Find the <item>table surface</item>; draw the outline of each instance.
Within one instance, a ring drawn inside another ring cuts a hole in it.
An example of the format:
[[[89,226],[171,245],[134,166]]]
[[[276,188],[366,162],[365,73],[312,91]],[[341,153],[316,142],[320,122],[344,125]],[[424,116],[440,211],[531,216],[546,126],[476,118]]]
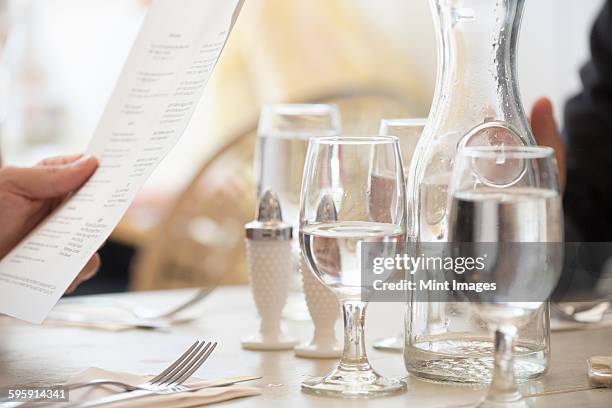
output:
[[[252,299],[246,287],[217,288],[198,308],[202,317],[193,322],[174,327],[169,332],[137,330],[114,332],[92,329],[46,325],[34,326],[6,317],[0,318],[0,385],[15,384],[46,385],[64,381],[70,376],[92,366],[111,370],[142,374],[156,374],[196,339],[217,340],[221,346],[195,375],[201,378],[214,378],[242,375],[260,375],[262,379],[251,384],[262,388],[264,395],[219,404],[243,407],[308,407],[451,407],[474,403],[482,396],[485,390],[477,387],[435,384],[408,377],[408,391],[402,395],[380,399],[346,401],[302,394],[299,383],[309,376],[326,374],[334,365],[335,360],[316,360],[297,358],[292,351],[276,352],[259,352],[242,350],[240,339],[257,331],[258,320]],[[523,385],[525,393],[547,393],[543,396],[528,398],[534,407],[612,407],[612,389],[596,389],[568,392],[577,388],[587,387],[586,360],[592,355],[612,355],[612,328],[595,330],[552,333],[552,361],[549,373],[543,379]],[[378,337],[395,335],[401,330],[403,305],[399,304],[371,304],[368,309],[366,321],[366,338],[369,345]],[[167,291],[103,296],[159,309],[166,309],[188,297],[190,291]],[[401,354],[379,352],[369,347],[369,356],[374,367],[384,375],[405,376]],[[286,330],[303,341],[309,340],[312,330],[311,322],[285,320]],[[97,297],[82,297],[83,302]]]

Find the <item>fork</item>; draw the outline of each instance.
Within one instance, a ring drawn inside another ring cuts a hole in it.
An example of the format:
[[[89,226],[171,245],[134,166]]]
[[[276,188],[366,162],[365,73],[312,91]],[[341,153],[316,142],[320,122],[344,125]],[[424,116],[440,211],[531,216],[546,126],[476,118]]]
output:
[[[94,400],[71,404],[67,405],[66,407],[80,408],[93,407],[107,404],[118,401],[138,398],[154,394],[162,394],[168,392],[177,392],[181,390],[188,390],[188,387],[180,387],[205,362],[217,346],[217,342],[210,342],[196,341],[189,349],[168,367],[155,377],[142,384],[137,385],[138,390],[132,391]]]
[[[138,398],[148,395],[167,392],[176,392],[183,388],[176,388],[183,384],[205,362],[217,346],[218,342],[211,342],[197,341],[182,354],[182,355],[165,369],[158,375],[144,383],[134,386],[118,381],[100,379],[68,385],[67,388],[71,390],[82,388],[89,386],[112,385],[118,386],[126,390],[127,392],[92,401],[78,402],[67,405],[65,407],[81,408],[98,406],[103,399],[110,399],[114,397],[132,397],[127,399]],[[11,407],[25,407],[31,405],[27,402],[23,404],[11,405]],[[35,406],[42,406],[39,403]],[[189,390],[186,386],[184,390]]]

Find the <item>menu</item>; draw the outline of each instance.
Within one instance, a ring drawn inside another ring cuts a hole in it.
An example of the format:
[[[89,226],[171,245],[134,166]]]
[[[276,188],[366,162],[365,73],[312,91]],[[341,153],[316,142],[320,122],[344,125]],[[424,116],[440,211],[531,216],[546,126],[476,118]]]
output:
[[[243,2],[239,0],[155,0],[145,19],[113,92],[90,143],[88,153],[98,158],[99,167],[87,183],[67,200],[0,261],[0,312],[33,323],[41,323],[90,258],[106,240],[123,215],[146,180],[183,134],[223,49]]]

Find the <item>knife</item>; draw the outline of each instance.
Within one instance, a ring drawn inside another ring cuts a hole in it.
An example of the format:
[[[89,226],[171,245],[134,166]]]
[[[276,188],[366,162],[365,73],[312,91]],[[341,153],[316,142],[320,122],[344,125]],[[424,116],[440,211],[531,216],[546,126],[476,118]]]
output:
[[[141,398],[154,395],[167,395],[192,392],[207,388],[227,386],[243,382],[260,379],[263,377],[247,376],[233,377],[210,382],[200,382],[178,387],[175,391],[159,391],[139,390],[117,394],[88,401],[76,402],[65,406],[65,408],[92,408],[119,402]]]
[[[53,312],[46,320],[51,321],[73,323],[77,323],[89,325],[114,325],[144,329],[161,330],[168,330],[171,326],[169,323],[156,320],[148,320],[131,318],[127,319],[101,318],[97,318],[78,313],[58,312]]]

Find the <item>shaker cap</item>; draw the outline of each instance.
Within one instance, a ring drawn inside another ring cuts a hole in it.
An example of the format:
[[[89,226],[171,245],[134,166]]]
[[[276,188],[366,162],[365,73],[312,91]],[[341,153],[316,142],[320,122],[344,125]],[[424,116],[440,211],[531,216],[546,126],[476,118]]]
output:
[[[247,238],[255,240],[291,240],[293,236],[293,229],[291,225],[283,222],[281,206],[277,194],[268,189],[262,196],[259,203],[256,220],[249,223],[245,226]]]
[[[317,208],[316,217],[316,222],[323,222],[336,221],[338,220],[338,216],[336,207],[332,197],[330,194],[326,194],[321,197],[319,204]]]

